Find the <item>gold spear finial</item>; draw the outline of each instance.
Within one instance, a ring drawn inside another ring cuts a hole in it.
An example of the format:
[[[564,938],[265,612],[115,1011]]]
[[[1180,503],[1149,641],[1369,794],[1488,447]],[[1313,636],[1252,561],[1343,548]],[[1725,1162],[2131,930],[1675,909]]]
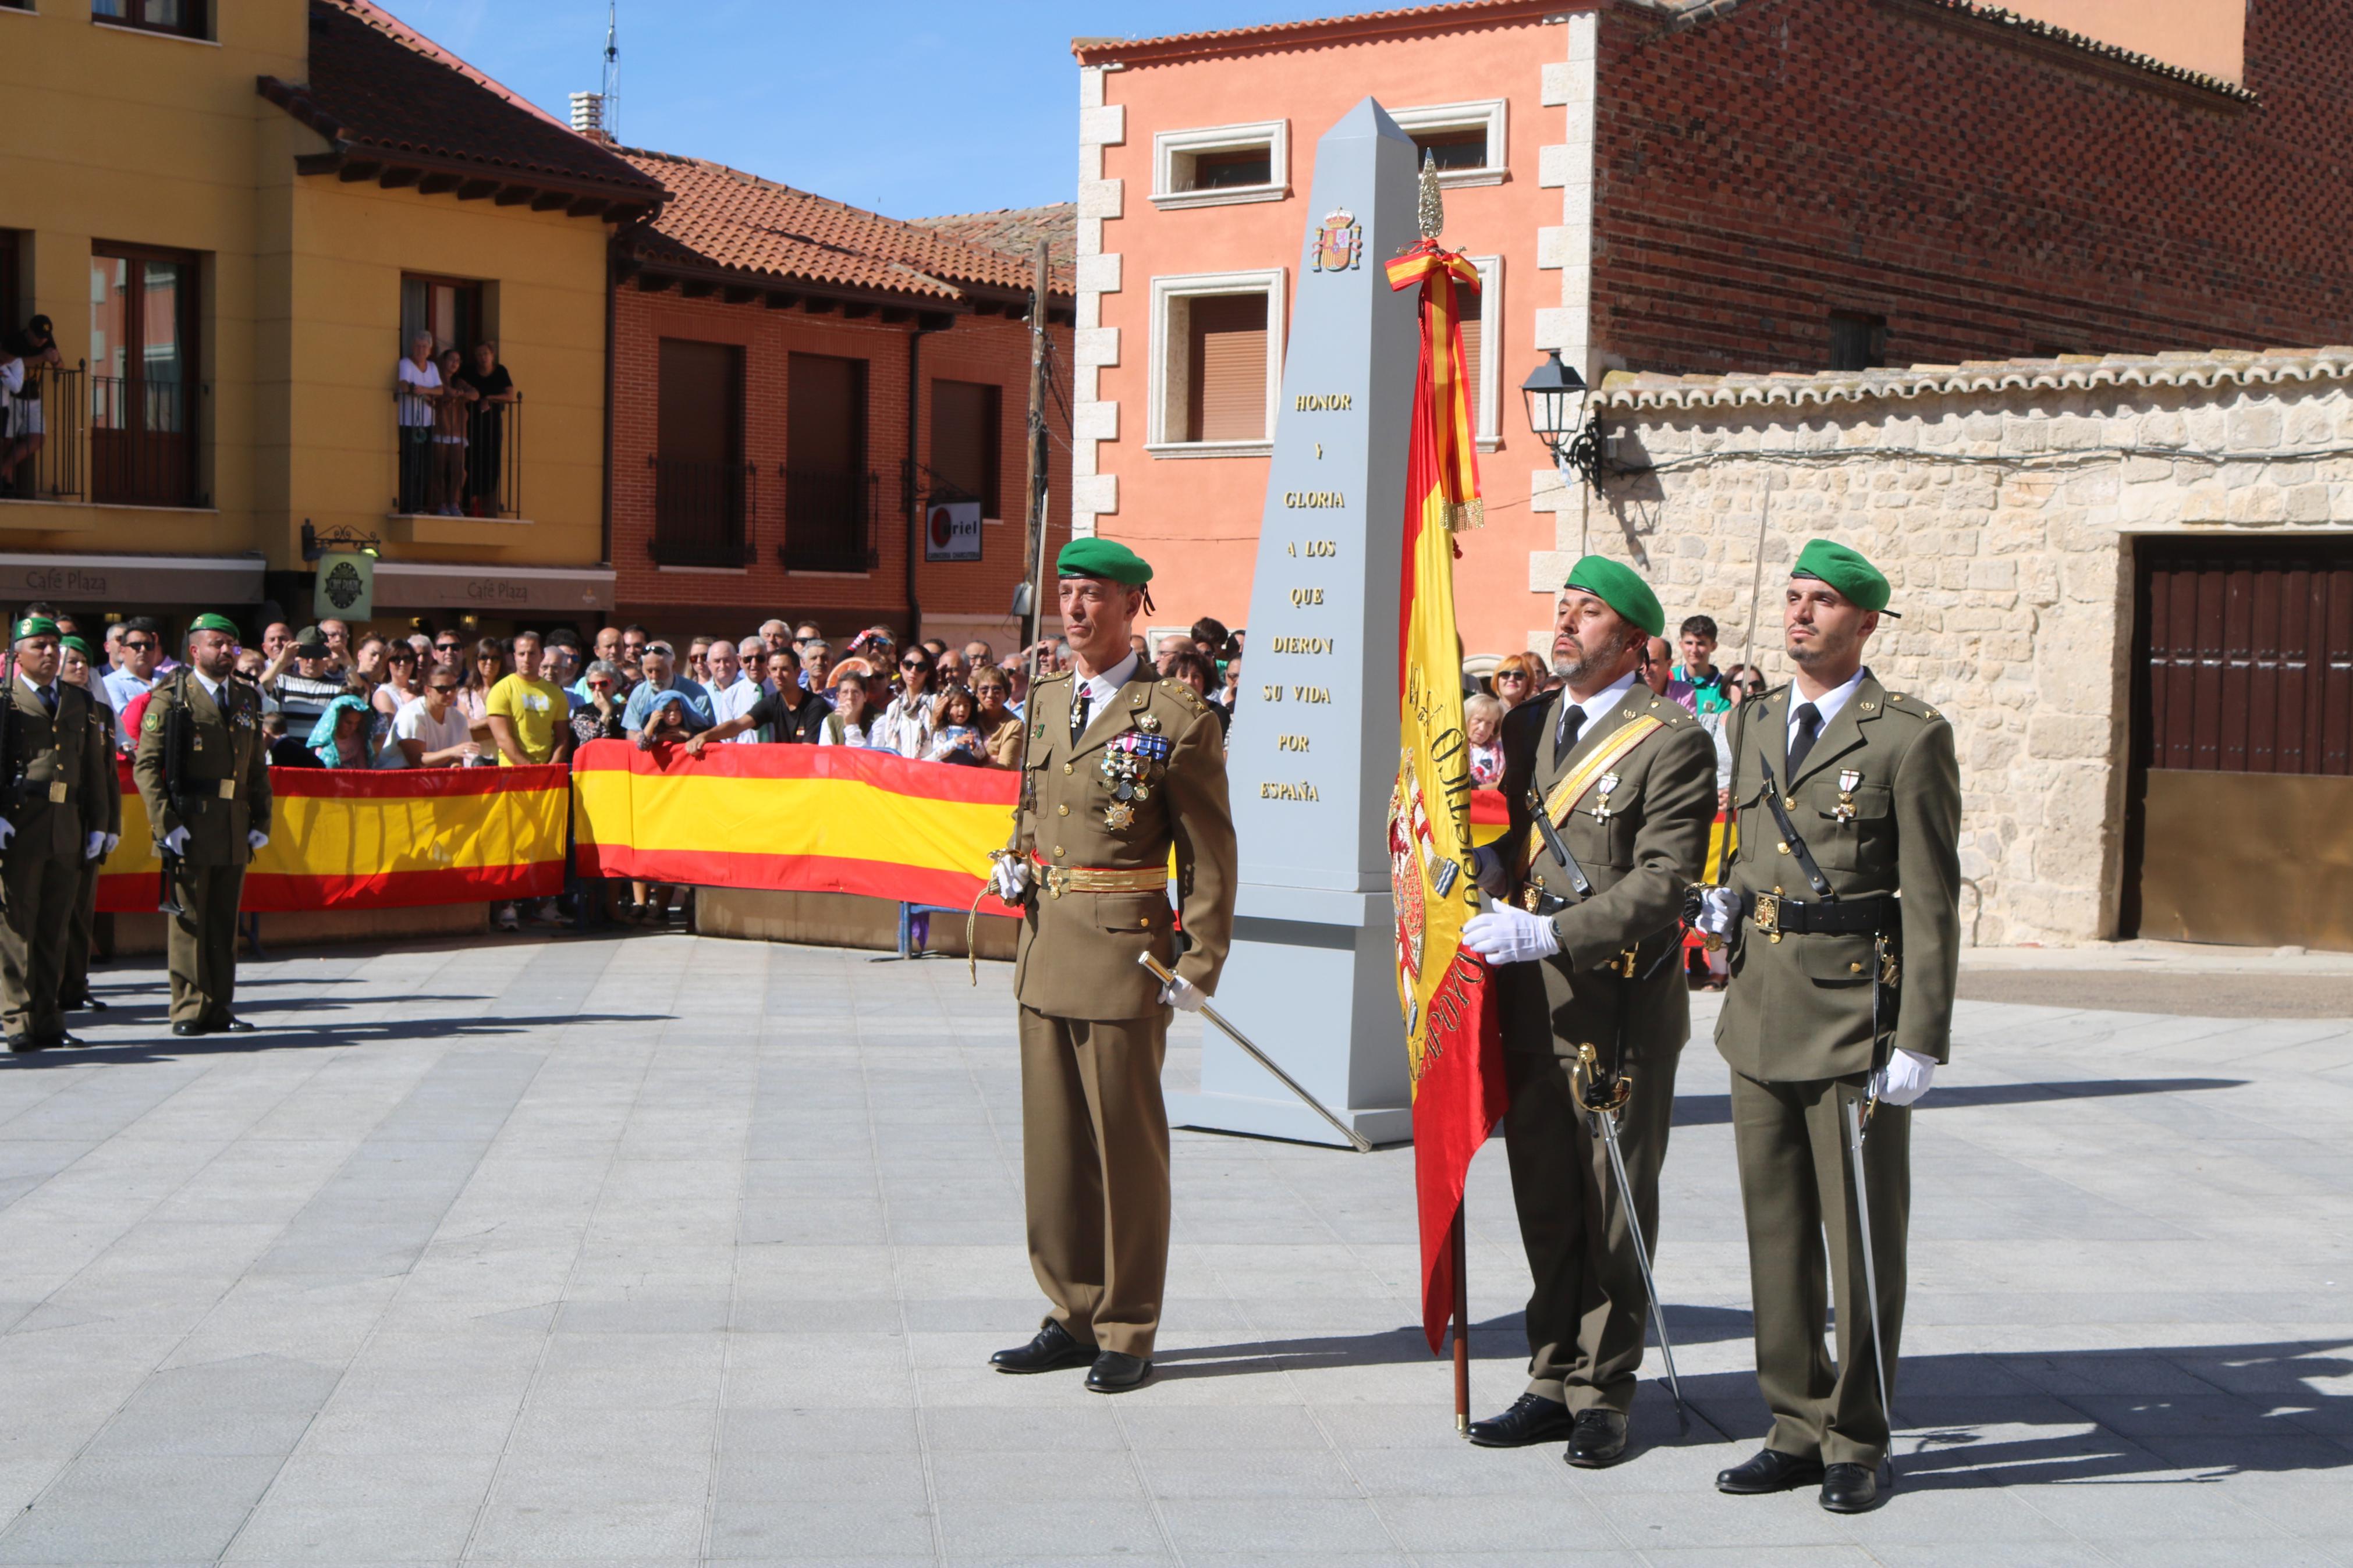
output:
[[[1426,242],[1435,242],[1441,233],[1444,218],[1441,195],[1432,151],[1426,149],[1419,176],[1418,216],[1420,237]]]

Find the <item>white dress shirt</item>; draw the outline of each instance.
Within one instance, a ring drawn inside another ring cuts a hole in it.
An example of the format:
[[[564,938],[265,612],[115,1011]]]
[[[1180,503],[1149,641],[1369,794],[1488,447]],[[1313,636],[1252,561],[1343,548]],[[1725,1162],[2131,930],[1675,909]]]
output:
[[[1562,692],[1561,709],[1556,715],[1554,731],[1556,737],[1561,734],[1567,710],[1573,707],[1581,710],[1584,715],[1579,731],[1580,737],[1593,732],[1598,721],[1612,710],[1633,687],[1638,678],[1635,671],[1630,670],[1616,681],[1580,702],[1573,699],[1565,688]]]
[[[1815,736],[1817,742],[1856,693],[1862,680],[1869,672],[1867,668],[1859,668],[1856,673],[1841,685],[1814,699],[1807,699],[1793,682],[1790,691],[1791,703],[1785,741],[1785,757],[1788,744],[1794,743],[1799,732],[1798,709],[1810,700],[1821,717]]]
[[[1087,694],[1088,703],[1086,724],[1091,726],[1104,706],[1134,674],[1139,663],[1139,657],[1131,651],[1120,663],[1092,678],[1076,683],[1078,689]]]

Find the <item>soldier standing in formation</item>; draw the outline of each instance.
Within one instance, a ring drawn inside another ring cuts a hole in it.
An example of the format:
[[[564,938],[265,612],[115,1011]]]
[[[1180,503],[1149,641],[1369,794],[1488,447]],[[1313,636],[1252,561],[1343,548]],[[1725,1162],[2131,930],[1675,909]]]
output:
[[[60,637],[54,619],[27,616],[12,628],[13,665],[0,764],[0,998],[9,1051],[24,1053],[80,1043],[67,1034],[59,1005],[61,981],[83,863],[101,854],[106,830],[104,794],[97,777],[111,763],[91,723],[87,690],[60,680]]]
[[[106,1011],[106,1005],[89,989],[89,973],[95,924],[97,890],[101,867],[119,843],[121,828],[121,790],[114,746],[116,725],[111,708],[92,695],[89,703],[90,723],[97,731],[101,763],[90,784],[93,793],[102,795],[104,811],[103,837],[99,855],[84,858],[79,868],[78,894],[59,980],[60,1011]],[[90,642],[69,633],[60,638],[63,680],[89,694],[88,672],[98,661]]]
[[[1090,1391],[1120,1393],[1146,1380],[1162,1304],[1170,1224],[1169,1134],[1160,1080],[1170,1006],[1197,1011],[1214,987],[1228,951],[1236,889],[1237,848],[1227,794],[1221,727],[1210,707],[1185,683],[1161,679],[1131,651],[1130,636],[1152,569],[1122,544],[1088,537],[1069,542],[1058,555],[1060,605],[1076,670],[1038,680],[1028,700],[1023,779],[1013,838],[992,876],[1000,899],[1024,907],[1016,976],[1022,1079],[1027,1233],[1033,1272],[1053,1308],[1030,1342],[991,1358],[1001,1373],[1031,1373],[1088,1364]],[[1181,952],[1166,890],[1173,849],[1182,915]],[[1138,963],[1147,952],[1176,972],[1166,988]]]
[[[1580,1046],[1592,1047],[1598,1073],[1632,1084],[1618,1133],[1642,1234],[1655,1246],[1658,1174],[1666,1150],[1677,1063],[1690,1029],[1688,994],[1676,956],[1685,893],[1703,868],[1715,805],[1715,749],[1694,718],[1637,680],[1640,655],[1665,624],[1656,595],[1625,564],[1588,555],[1568,575],[1558,604],[1553,665],[1564,689],[1513,710],[1505,725],[1503,791],[1512,816],[1504,846],[1479,850],[1480,886],[1512,900],[1468,921],[1463,942],[1498,965],[1510,1107],[1504,1122],[1514,1194],[1535,1287],[1526,1310],[1531,1382],[1509,1410],[1469,1428],[1473,1444],[1511,1447],[1566,1437],[1569,1464],[1598,1468],[1623,1458],[1650,1300],[1603,1141],[1575,1090]]]
[[[1716,1478],[1719,1490],[1747,1495],[1820,1483],[1822,1507],[1849,1513],[1873,1507],[1892,1428],[1880,1387],[1892,1387],[1905,1304],[1909,1110],[1948,1053],[1957,957],[1959,787],[1952,729],[1929,704],[1883,687],[1862,661],[1891,594],[1887,579],[1852,549],[1815,539],[1799,553],[1785,595],[1785,636],[1795,682],[1737,709],[1731,734],[1738,847],[1725,887],[1708,890],[1700,929],[1730,941],[1730,981],[1715,1039],[1732,1071],[1731,1102],[1750,1261],[1758,1384],[1775,1419],[1761,1453]],[[1874,1099],[1862,1161],[1879,1297],[1873,1315],[1848,1152],[1847,1104]],[[1833,1370],[1821,1341],[1825,1302],[1835,1300],[1837,1364]]]
[[[154,690],[142,723],[133,767],[134,779],[166,865],[166,876],[179,911],[171,917],[168,936],[172,1030],[174,1036],[250,1032],[254,1026],[232,1016],[237,911],[248,862],[268,842],[271,806],[259,690],[235,675],[237,628],[222,615],[198,616],[187,635],[187,663]]]

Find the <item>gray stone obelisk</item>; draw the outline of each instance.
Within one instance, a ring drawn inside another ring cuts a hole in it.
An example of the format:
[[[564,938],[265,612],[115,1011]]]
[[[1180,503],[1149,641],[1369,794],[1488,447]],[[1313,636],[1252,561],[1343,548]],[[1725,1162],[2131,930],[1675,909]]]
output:
[[[1395,974],[1395,940],[1384,823],[1398,759],[1398,693],[1399,552],[1418,334],[1417,293],[1391,291],[1384,263],[1418,237],[1415,146],[1378,104],[1366,98],[1320,139],[1297,280],[1247,629],[1245,672],[1228,760],[1241,873],[1232,948],[1215,997],[1217,1007],[1336,1114],[1374,1142],[1410,1137],[1409,1083]],[[1338,1144],[1336,1133],[1212,1027],[1205,1031],[1200,1092],[1169,1097],[1170,1120],[1177,1125]]]

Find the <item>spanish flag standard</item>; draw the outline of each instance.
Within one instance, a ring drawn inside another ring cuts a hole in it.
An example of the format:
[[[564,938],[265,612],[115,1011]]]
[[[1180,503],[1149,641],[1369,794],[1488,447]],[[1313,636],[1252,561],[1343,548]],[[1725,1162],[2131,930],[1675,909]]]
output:
[[[1461,689],[1452,578],[1455,531],[1482,521],[1472,422],[1459,322],[1460,289],[1476,292],[1480,279],[1472,263],[1427,238],[1387,264],[1393,290],[1419,286],[1420,343],[1409,451],[1401,562],[1400,762],[1388,814],[1388,837],[1396,912],[1398,980],[1409,1061],[1426,1335],[1435,1354],[1461,1290],[1460,1226],[1467,1164],[1506,1107],[1500,1026],[1491,972],[1481,957],[1461,946],[1461,928],[1473,911],[1472,778]]]

